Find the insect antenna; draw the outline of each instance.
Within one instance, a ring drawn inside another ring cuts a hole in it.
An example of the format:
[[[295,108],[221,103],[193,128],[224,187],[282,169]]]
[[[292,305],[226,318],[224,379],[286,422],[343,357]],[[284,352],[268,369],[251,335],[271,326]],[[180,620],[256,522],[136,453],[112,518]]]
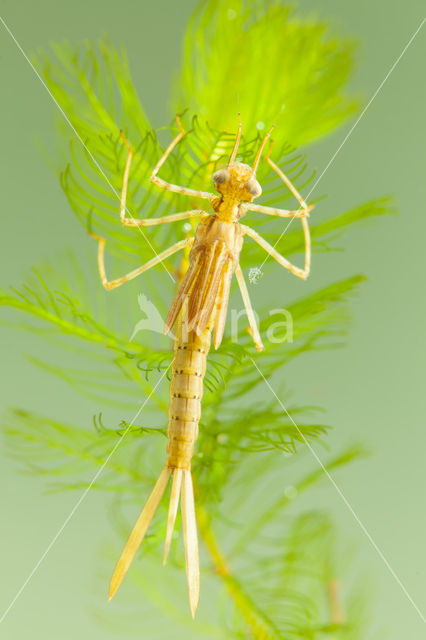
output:
[[[239,121],[238,131],[232,152],[228,162],[228,166],[234,162],[236,157],[241,137],[242,129],[241,115],[239,111],[238,115]]]
[[[262,153],[266,143],[272,132],[275,126],[275,123],[268,132],[264,138],[257,152],[254,163],[253,164],[252,170],[255,175],[256,173]]]

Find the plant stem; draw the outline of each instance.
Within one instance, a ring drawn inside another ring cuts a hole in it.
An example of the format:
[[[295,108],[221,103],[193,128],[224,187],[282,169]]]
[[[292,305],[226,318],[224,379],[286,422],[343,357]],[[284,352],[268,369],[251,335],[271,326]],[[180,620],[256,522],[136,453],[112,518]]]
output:
[[[257,640],[273,640],[281,637],[280,633],[273,623],[256,605],[242,587],[236,578],[232,575],[231,570],[226,560],[219,547],[211,527],[209,517],[201,504],[197,508],[197,520],[202,538],[214,564],[215,571],[220,578],[224,581],[229,593],[233,599],[235,605],[242,615],[248,626],[251,636]]]

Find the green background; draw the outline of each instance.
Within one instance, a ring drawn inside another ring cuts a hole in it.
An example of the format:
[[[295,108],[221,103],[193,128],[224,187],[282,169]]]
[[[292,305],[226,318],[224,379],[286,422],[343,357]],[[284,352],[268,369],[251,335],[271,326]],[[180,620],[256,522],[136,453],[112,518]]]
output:
[[[319,206],[340,212],[371,198],[391,193],[396,199],[398,215],[356,228],[338,244],[346,251],[314,256],[311,285],[314,289],[332,280],[361,271],[370,278],[352,304],[354,323],[346,349],[306,357],[289,367],[296,399],[303,404],[319,404],[327,408],[326,422],[335,426],[327,441],[332,452],[349,442],[362,441],[373,455],[336,475],[336,482],[420,609],[426,613],[426,561],[424,373],[426,308],[424,292],[426,222],[425,217],[425,98],[424,67],[426,34],[423,28],[321,181],[318,193],[329,195]],[[33,264],[58,255],[66,248],[93,247],[69,210],[55,175],[40,153],[40,145],[54,141],[52,101],[10,37],[0,25],[2,137],[1,168],[1,284],[19,284]],[[171,77],[177,71],[183,30],[196,0],[141,2],[30,2],[2,1],[0,13],[28,55],[52,41],[92,39],[106,33],[114,44],[126,44],[133,78],[155,127],[170,121],[167,105]],[[98,605],[105,589],[105,569],[100,567],[100,548],[108,539],[110,527],[106,498],[94,490],[87,496],[1,625],[0,636],[12,640],[32,639],[111,638],[122,634],[112,627],[109,612],[125,610],[124,599],[106,607]],[[1,548],[0,614],[7,607],[79,498],[77,494],[44,496],[42,479],[19,475],[16,464],[1,453]],[[357,38],[361,46],[351,87],[368,101],[420,23],[425,10],[421,1],[345,1],[301,2],[301,13],[314,11],[334,24],[338,32]],[[365,570],[365,592],[371,607],[373,636],[392,640],[425,638],[424,623],[333,487],[326,483],[309,498],[331,510],[347,543],[357,552],[356,564]],[[33,336],[1,328],[1,408],[21,406],[90,426],[91,416],[100,409],[89,400],[78,397],[61,382],[31,367],[25,354],[36,355]],[[309,150],[308,163],[321,172],[349,130],[351,123]],[[134,633],[140,638],[156,638],[155,611],[149,620],[144,613]],[[201,606],[208,606],[208,594],[203,592]],[[157,637],[174,637],[172,624],[168,634]]]

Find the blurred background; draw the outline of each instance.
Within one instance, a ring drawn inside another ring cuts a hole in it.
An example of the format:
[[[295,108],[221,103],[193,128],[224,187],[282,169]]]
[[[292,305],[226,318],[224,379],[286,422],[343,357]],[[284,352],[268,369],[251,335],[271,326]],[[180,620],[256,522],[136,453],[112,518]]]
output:
[[[335,279],[361,272],[369,278],[351,304],[354,321],[346,348],[302,359],[290,365],[295,399],[303,404],[319,404],[327,409],[325,421],[334,427],[326,442],[332,452],[351,442],[363,442],[372,455],[335,475],[339,485],[358,516],[421,611],[426,612],[426,559],[424,374],[426,302],[424,292],[426,219],[424,211],[426,150],[424,61],[426,50],[426,31],[423,27],[320,182],[317,193],[327,195],[319,207],[342,212],[370,198],[393,195],[398,214],[354,228],[338,244],[345,251],[314,256],[311,286],[315,289]],[[0,59],[2,83],[1,222],[1,285],[19,284],[33,264],[59,255],[64,249],[93,247],[74,218],[59,187],[57,176],[39,150],[42,145],[54,143],[53,103],[12,39],[0,24]],[[179,65],[182,35],[196,0],[139,2],[33,2],[2,0],[0,13],[27,55],[53,41],[94,39],[106,33],[115,45],[126,45],[133,78],[154,127],[170,122],[168,103],[170,82]],[[31,638],[114,638],[118,633],[109,626],[107,608],[99,615],[99,549],[108,538],[107,498],[93,490],[85,499],[3,622],[2,637],[12,640]],[[1,550],[0,614],[7,607],[74,506],[78,494],[43,495],[43,479],[18,474],[17,465],[1,451]],[[367,103],[423,19],[424,7],[421,1],[361,0],[356,3],[301,1],[300,13],[313,13],[332,23],[337,33],[359,40],[358,62],[350,86]],[[358,568],[365,569],[365,591],[370,602],[373,636],[393,640],[425,638],[424,622],[330,483],[315,492],[315,506],[329,509],[338,524],[339,534],[354,551]],[[33,335],[1,328],[1,411],[16,405],[86,425],[100,408],[46,373],[36,370],[25,357],[32,352]],[[348,123],[337,132],[308,149],[308,162],[321,173],[353,124]],[[150,638],[155,635],[155,611],[150,619],[143,617],[135,636]]]

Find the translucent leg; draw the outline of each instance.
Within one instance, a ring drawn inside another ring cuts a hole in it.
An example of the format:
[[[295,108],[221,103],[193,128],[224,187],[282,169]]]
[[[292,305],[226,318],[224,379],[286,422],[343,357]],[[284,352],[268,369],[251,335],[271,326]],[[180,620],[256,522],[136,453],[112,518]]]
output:
[[[103,286],[108,290],[115,288],[134,278],[158,264],[171,255],[193,243],[194,238],[187,238],[178,242],[161,253],[143,265],[119,278],[112,280],[108,280],[106,274],[104,252],[106,242],[105,238],[92,233],[91,236],[98,240],[98,266],[99,272]]]
[[[310,262],[310,253],[309,230],[307,224],[304,228],[305,234],[306,254],[305,259],[305,267],[303,270],[290,262],[277,251],[259,234],[248,226],[241,225],[244,234],[249,236],[253,239],[282,266],[289,270],[293,274],[303,279],[307,278],[309,274]],[[306,222],[306,219],[302,218],[302,222]]]
[[[189,188],[172,184],[165,181],[156,175],[172,151],[184,136],[185,132],[183,128],[178,115],[177,114],[176,121],[179,129],[179,133],[170,144],[156,165],[151,175],[150,180],[155,184],[160,187],[180,194],[212,200],[216,196],[208,192],[194,190]]]
[[[262,351],[264,347],[263,346],[262,342],[257,325],[254,313],[249,296],[248,290],[245,281],[241,267],[237,265],[235,272],[242,296],[244,303],[251,330],[251,333],[255,346],[258,351]]]

